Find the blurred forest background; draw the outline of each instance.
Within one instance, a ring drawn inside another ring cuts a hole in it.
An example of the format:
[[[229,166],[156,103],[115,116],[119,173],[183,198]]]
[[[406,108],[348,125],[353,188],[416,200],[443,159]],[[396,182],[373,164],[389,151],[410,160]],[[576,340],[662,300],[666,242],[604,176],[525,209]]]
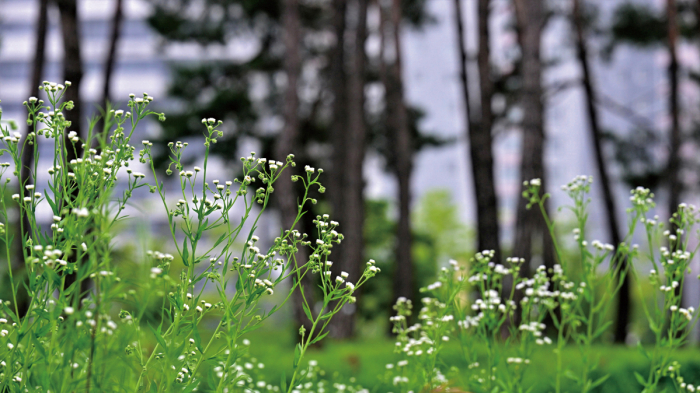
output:
[[[391,306],[399,295],[418,300],[420,287],[430,283],[439,268],[452,258],[467,262],[474,251],[493,249],[501,262],[510,256],[526,258],[531,273],[539,264],[554,265],[552,245],[538,211],[528,209],[520,196],[522,181],[539,177],[554,196],[548,208],[561,219],[561,234],[569,237],[566,214],[555,209],[565,201],[557,188],[578,173],[595,176],[589,237],[617,245],[624,236],[628,189],[637,186],[650,187],[658,196],[657,213],[664,219],[682,201],[697,202],[700,136],[700,0],[23,0],[0,0],[0,96],[5,117],[24,123],[22,100],[35,95],[42,80],[72,81],[69,98],[80,104],[69,114],[79,134],[87,134],[85,118],[109,102],[122,107],[129,93],[149,92],[168,121],[147,124],[138,132],[153,142],[199,141],[202,118],[224,119],[225,136],[214,147],[216,172],[227,181],[238,174],[238,158],[254,148],[259,156],[279,159],[294,152],[300,172],[305,165],[323,168],[327,193],[316,195],[320,202],[300,230],[309,229],[314,215],[328,213],[339,223],[346,240],[333,251],[334,268],[356,280],[367,259],[374,258],[383,272],[358,294],[358,303],[334,319],[331,335],[338,339],[386,335]],[[609,342],[634,344],[648,335],[639,305],[643,300],[627,281],[617,300]],[[120,240],[118,250],[125,258],[142,255],[147,232],[156,245],[164,223],[150,220],[148,194],[130,213],[143,219],[133,224],[136,231]],[[273,210],[265,217],[268,240],[296,214],[296,183],[279,181]],[[305,324],[304,312],[296,308],[280,326]],[[694,282],[685,292],[687,305],[698,303],[700,287]],[[191,154],[192,165],[201,157]]]

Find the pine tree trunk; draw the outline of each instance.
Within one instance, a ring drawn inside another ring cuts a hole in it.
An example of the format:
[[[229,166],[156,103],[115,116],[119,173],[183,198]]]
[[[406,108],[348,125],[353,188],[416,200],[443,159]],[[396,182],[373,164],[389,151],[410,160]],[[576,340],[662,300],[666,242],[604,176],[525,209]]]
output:
[[[471,107],[471,99],[469,89],[467,55],[463,22],[461,0],[454,0],[455,6],[455,17],[458,35],[457,39],[460,56],[460,78],[465,108],[466,132],[468,138],[473,182],[476,202],[477,220],[477,245],[479,251],[488,250],[496,251],[496,261],[500,254],[500,233],[498,219],[498,204],[495,186],[491,125],[491,121],[483,122],[477,121]],[[479,22],[486,30],[480,30],[481,34],[486,36],[485,40],[480,40],[480,45],[485,45],[480,50],[480,68],[485,65],[488,73],[481,78],[488,78],[486,93],[490,97],[492,89],[488,72],[489,66],[488,27],[487,22]],[[484,21],[488,21],[488,4],[484,4],[485,17]],[[489,106],[487,115],[490,119],[490,98],[488,100]]]
[[[668,48],[670,60],[668,71],[668,75],[670,88],[669,97],[669,114],[671,118],[671,124],[670,147],[667,171],[669,186],[669,216],[675,212],[680,202],[680,198],[682,191],[682,185],[680,177],[681,164],[679,155],[681,142],[681,135],[679,119],[679,114],[680,110],[679,103],[679,66],[676,47],[678,36],[677,7],[675,0],[667,0],[668,43]]]
[[[330,66],[330,82],[333,95],[333,121],[331,129],[331,139],[333,147],[332,168],[332,175],[329,180],[329,194],[332,206],[333,219],[339,222],[339,233],[345,233],[345,212],[347,211],[345,189],[345,174],[347,158],[348,104],[348,93],[346,65],[345,41],[347,10],[347,2],[343,0],[333,0],[333,13],[332,22],[336,43],[331,53]],[[347,261],[343,252],[347,245],[345,241],[333,249],[335,262],[331,269],[333,276],[338,275],[345,269],[344,265]],[[349,329],[339,322],[339,318],[343,318],[342,312],[334,317],[329,328],[333,337],[342,338],[348,334]],[[347,319],[342,322],[347,324]]]
[[[65,146],[75,146],[75,148],[67,148],[66,163],[82,156],[82,143],[73,144],[68,137],[69,131],[75,131],[80,139],[84,139],[85,136],[82,131],[82,117],[80,93],[83,72],[79,28],[79,21],[77,9],[77,0],[56,0],[59,11],[64,55],[63,60],[63,74],[65,81],[70,82],[71,86],[66,88],[63,98],[64,102],[72,101],[74,105],[73,109],[64,113],[65,119],[71,123],[70,127],[66,129],[64,139]],[[89,279],[81,280],[78,297],[84,297],[89,287]],[[64,287],[69,288],[78,278],[78,273],[66,276]],[[73,197],[77,197],[78,189],[76,186],[73,193]]]
[[[284,97],[283,110],[284,126],[274,148],[275,160],[284,161],[289,154],[294,154],[295,149],[299,146],[299,129],[300,125],[298,116],[299,102],[298,91],[297,91],[301,69],[301,55],[300,51],[301,31],[298,0],[283,0],[283,39],[286,51],[283,65],[287,80],[287,85]],[[279,206],[282,226],[287,229],[291,229],[298,212],[298,196],[291,178],[294,168],[290,168],[291,170],[279,178],[275,185],[277,200]],[[296,326],[304,326],[308,332],[311,327],[311,322],[305,314],[303,307],[303,301],[299,287],[293,294],[293,312]],[[300,284],[304,291],[304,296],[313,308],[314,289],[310,273],[303,278]],[[298,264],[303,265],[308,259],[308,251],[305,247],[301,247],[295,257]],[[304,232],[304,220],[300,220],[294,229]]]
[[[36,35],[34,59],[32,67],[32,74],[30,84],[30,96],[38,97],[39,93],[39,86],[42,82],[42,77],[44,69],[46,40],[48,25],[48,0],[39,0],[39,9],[36,28]],[[32,184],[32,171],[34,163],[33,149],[23,150],[21,174],[21,182],[23,185]],[[28,217],[23,217],[25,231],[29,228]],[[32,130],[32,126],[27,126],[27,134]],[[21,192],[26,192],[23,186],[22,188]],[[37,139],[34,143],[38,143]]]
[[[386,52],[383,60],[387,62],[385,80],[385,96],[387,111],[387,127],[390,134],[394,161],[393,166],[398,182],[398,191],[399,213],[397,233],[396,264],[393,287],[395,299],[402,296],[411,299],[415,299],[414,286],[414,272],[411,251],[412,240],[410,214],[410,180],[412,168],[412,140],[409,128],[406,108],[404,98],[404,88],[402,79],[401,48],[401,38],[400,33],[402,13],[401,0],[392,0],[389,6],[382,7],[386,23],[383,32]]]
[[[608,219],[608,229],[612,243],[615,247],[619,246],[622,240],[619,229],[619,224],[617,218],[617,209],[610,179],[605,161],[602,145],[603,136],[600,127],[598,112],[595,104],[596,100],[588,57],[584,32],[581,0],[574,0],[573,7],[573,21],[576,32],[576,42],[578,59],[582,70],[583,84],[586,100],[586,107],[589,119],[589,126],[594,147],[599,177]],[[627,274],[621,286],[619,296],[617,318],[614,336],[617,343],[624,343],[627,336],[627,328],[631,314],[630,283],[630,275]],[[627,263],[626,259],[623,263]]]
[[[667,0],[667,14],[668,42],[667,42],[670,60],[668,70],[668,75],[670,88],[669,95],[669,114],[671,118],[670,148],[667,166],[667,176],[669,184],[669,192],[668,209],[669,219],[677,211],[683,189],[683,185],[680,177],[681,165],[680,149],[681,145],[679,90],[679,65],[677,53],[677,43],[679,34],[679,30],[677,16],[677,7],[676,0]],[[681,304],[685,304],[685,298],[682,287],[675,288],[676,295],[681,297]],[[678,229],[676,225],[671,224],[668,228],[672,231]]]
[[[343,190],[343,180],[340,174],[346,160],[345,141],[347,130],[347,80],[345,66],[345,48],[346,14],[347,6],[345,0],[333,0],[333,15],[332,20],[334,33],[336,40],[335,46],[331,53],[329,81],[333,96],[331,138],[333,146],[332,171],[339,174],[329,178],[329,196],[331,200],[333,216],[340,224],[340,233],[343,229],[343,224],[341,220],[342,212],[345,211]]]
[[[40,0],[38,4],[38,14],[35,29],[36,33],[35,40],[35,47],[30,84],[29,96],[39,97],[39,86],[42,82],[42,76],[44,71],[46,40],[48,28],[48,0]],[[27,214],[16,219],[14,228],[21,228],[21,233],[16,233],[13,245],[13,260],[12,267],[14,276],[23,279],[23,275],[26,265],[24,258],[24,242],[30,235],[30,224]],[[30,196],[25,186],[33,183],[34,150],[38,148],[38,137],[34,142],[35,146],[28,146],[22,151],[20,177],[19,193],[25,196]],[[30,300],[25,290],[18,290],[17,308],[21,316],[25,315],[28,310]],[[28,126],[23,141],[32,130],[33,126]],[[16,284],[18,288],[22,288],[21,284]]]
[[[347,131],[343,136],[343,145],[338,145],[336,149],[342,149],[345,159],[335,176],[340,177],[342,183],[340,188],[343,208],[335,217],[340,221],[340,231],[344,236],[343,242],[335,248],[335,262],[333,272],[338,275],[342,270],[349,273],[348,281],[357,282],[361,274],[364,247],[363,230],[364,219],[363,178],[363,167],[366,138],[366,129],[364,111],[365,65],[366,61],[365,46],[367,31],[366,21],[368,0],[358,0],[352,3],[357,14],[356,23],[352,30],[352,53],[347,74],[347,113]],[[331,332],[335,338],[346,338],[354,336],[356,315],[354,305],[346,305],[342,311],[334,317],[331,323]]]
[[[79,28],[79,21],[77,11],[77,0],[56,0],[60,13],[61,27],[63,42],[64,57],[63,60],[63,75],[65,80],[71,82],[71,87],[66,89],[64,97],[64,101],[73,101],[74,105],[73,109],[64,113],[66,120],[71,121],[70,131],[75,131],[80,138],[84,138],[82,131],[82,116],[80,94],[81,84],[83,73]],[[68,161],[76,158],[81,155],[82,150],[80,145],[76,144],[77,155],[72,149],[68,149]],[[67,137],[68,133],[66,132],[65,142],[68,147],[72,144]]]
[[[695,25],[697,30],[700,30],[700,0],[696,0],[694,4],[693,8],[695,15],[696,21],[696,25]]]
[[[542,189],[546,191],[546,183],[544,167],[544,110],[542,98],[542,65],[540,52],[542,31],[546,20],[543,0],[515,0],[515,10],[517,22],[518,38],[522,53],[521,66],[523,83],[521,94],[520,104],[524,115],[522,125],[522,154],[520,170],[520,177],[522,182],[537,178],[541,179]],[[519,198],[517,209],[515,239],[512,256],[526,259],[526,266],[531,263],[533,252],[533,239],[541,245],[543,258],[545,266],[552,266],[554,255],[551,242],[545,222],[540,213],[537,209],[527,209],[527,202],[523,198]],[[522,273],[527,274],[527,269]]]
[[[110,35],[109,47],[104,67],[104,76],[102,90],[102,105],[106,111],[108,101],[110,101],[111,83],[116,63],[116,56],[117,48],[121,32],[123,16],[123,0],[116,0]],[[104,122],[100,122],[95,131],[101,132],[103,127]]]

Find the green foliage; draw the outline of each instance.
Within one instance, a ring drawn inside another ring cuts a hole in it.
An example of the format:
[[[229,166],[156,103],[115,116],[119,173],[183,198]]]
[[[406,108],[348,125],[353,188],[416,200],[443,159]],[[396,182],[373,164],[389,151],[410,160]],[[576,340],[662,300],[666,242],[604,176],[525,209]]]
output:
[[[604,341],[604,335],[611,325],[609,310],[627,274],[639,275],[639,268],[631,265],[644,258],[652,262],[649,287],[637,276],[640,291],[651,289],[652,303],[642,302],[648,325],[654,335],[652,348],[638,346],[638,353],[647,361],[645,375],[635,370],[623,376],[647,393],[666,391],[696,391],[694,386],[686,383],[676,356],[699,319],[694,307],[682,308],[680,296],[692,260],[700,247],[690,245],[688,234],[697,229],[699,210],[683,203],[670,220],[674,230],[663,230],[663,224],[648,216],[654,208],[653,193],[640,187],[631,191],[627,236],[616,246],[586,239],[591,178],[580,176],[562,188],[574,202],[565,208],[574,214],[577,224],[572,233],[580,257],[571,260],[563,250],[555,225],[546,212],[545,203],[550,194],[541,195],[541,180],[526,181],[523,195],[528,201],[528,208],[537,207],[543,214],[553,240],[558,264],[550,268],[541,265],[531,279],[519,275],[524,259],[510,257],[504,265],[492,260],[494,252],[488,250],[478,253],[466,265],[452,260],[449,267],[442,268],[437,281],[425,287],[417,323],[410,325],[413,303],[401,297],[395,305],[396,315],[391,318],[397,336],[395,350],[397,357],[387,368],[381,379],[388,388],[402,393],[453,388],[479,393],[522,392],[543,389],[556,392],[573,391],[590,392],[611,389],[610,374],[601,372],[602,354],[596,350],[595,343]],[[638,225],[645,227],[648,254],[631,242]],[[463,361],[458,362],[446,355],[450,341],[457,341]],[[548,364],[549,377],[543,385],[534,365]],[[549,360],[543,363],[535,358],[549,351]],[[576,356],[567,355],[567,347],[576,352]],[[659,241],[667,242],[668,246],[659,248]]]
[[[0,199],[0,238],[5,246],[11,300],[0,301],[0,391],[108,391],[189,392],[199,389],[218,392],[250,389],[251,373],[242,372],[247,352],[242,337],[257,328],[288,301],[295,290],[302,294],[302,305],[312,323],[310,330],[300,329],[300,341],[296,346],[288,393],[303,383],[321,384],[314,371],[300,366],[307,349],[327,336],[327,325],[346,303],[355,303],[353,292],[381,270],[370,261],[357,283],[347,281],[347,272],[331,278],[330,249],[344,238],[336,229],[339,224],[325,215],[313,219],[317,234],[314,242],[294,228],[310,204],[316,203],[308,191],[324,187],[318,181],[323,170],[305,166],[303,175],[290,176],[305,188],[294,223],[275,238],[267,251],[262,251],[254,232],[274,190],[273,186],[286,169],[297,166],[291,153],[283,162],[250,156],[242,158],[242,178],[223,182],[207,179],[210,148],[223,136],[222,121],[204,118],[204,165],[187,170],[183,158],[188,142],[167,143],[170,161],[165,174],[175,176],[177,203],[173,203],[157,173],[152,154],[154,143],[144,139],[137,160],[150,167],[155,185],[143,182],[146,175],[129,169],[137,149],[129,143],[140,121],[150,115],[166,116],[148,110],[153,97],[129,95],[128,110],[111,110],[106,113],[104,133],[92,133],[83,141],[70,127],[62,112],[72,109],[74,103],[61,101],[69,82],[64,85],[45,82],[41,88],[47,93],[49,104],[32,96],[26,103],[30,131],[27,138],[1,127],[4,146],[0,155],[9,155],[12,163],[0,163],[0,195],[4,195],[20,171],[22,153],[28,149],[35,157],[30,182],[18,185],[27,192]],[[176,255],[149,249],[140,264],[115,265],[113,247],[118,224],[127,218],[123,210],[135,192],[143,187],[161,199],[172,242],[169,247]],[[28,279],[24,286],[16,280],[10,248],[14,236],[19,236]],[[306,274],[319,275],[322,306],[308,303],[299,284]],[[36,141],[42,135],[55,147],[47,177],[38,175],[39,152]],[[12,234],[6,227],[10,204],[29,220],[29,229]],[[53,211],[51,229],[43,228],[36,213],[42,203]],[[261,300],[272,296],[276,289],[284,295],[271,309],[262,308]],[[26,313],[19,312],[18,294],[26,290],[31,302]],[[95,145],[79,157],[68,162],[68,150]],[[126,190],[114,198],[118,174],[126,177]],[[296,255],[300,247],[309,247],[309,261],[297,260]],[[243,205],[242,218],[233,222],[233,207]]]
[[[611,142],[614,147],[614,154],[615,161],[621,166],[621,178],[628,186],[633,187],[639,186],[653,190],[659,187],[663,180],[666,168],[665,163],[660,162],[655,151],[659,145],[664,143],[661,136],[655,131],[644,129],[636,129],[623,136],[613,132],[607,132],[603,135],[607,141]]]
[[[432,15],[427,12],[427,6],[428,0],[402,0],[402,5],[403,19],[409,23],[413,27],[419,29],[423,28],[424,26],[437,23],[437,19]]]
[[[394,343],[390,338],[379,336],[349,341],[327,341],[323,347],[310,350],[307,356],[321,364],[328,377],[338,381],[353,381],[378,393],[396,392],[393,384],[379,384],[378,374],[383,377],[387,364],[395,364],[401,357],[393,352]],[[649,369],[649,361],[641,355],[636,347],[594,344],[592,351],[600,356],[599,368],[594,373],[596,378],[605,375],[610,375],[604,384],[593,390],[597,393],[639,392],[634,372],[644,373]],[[292,347],[290,343],[293,339],[287,329],[280,331],[261,329],[251,334],[251,354],[257,361],[265,364],[262,374],[263,380],[276,380],[280,370],[291,372],[291,355],[287,349]],[[552,391],[552,382],[555,378],[556,370],[556,359],[550,346],[536,346],[533,352],[529,369],[524,376],[523,384],[531,388],[530,393],[548,393]],[[700,365],[696,347],[687,347],[676,352],[676,359],[683,364],[683,376],[687,382],[697,385],[700,381]],[[439,356],[446,369],[453,366],[459,369],[467,368],[468,364],[465,360],[458,340],[449,340]],[[574,346],[566,346],[563,351],[563,357],[573,372],[578,373],[581,366],[580,350]],[[486,349],[482,343],[477,343],[473,348],[480,362],[486,358]],[[565,378],[562,391],[573,392],[578,391],[574,381]],[[448,375],[449,382],[459,382],[458,375]],[[664,384],[671,383],[666,378]]]
[[[667,45],[668,27],[665,8],[655,9],[647,5],[627,2],[618,6],[614,11],[610,32],[609,42],[604,54],[609,57],[617,45],[626,44],[641,47],[655,47]],[[691,0],[680,0],[676,2],[678,17],[678,26],[681,37],[690,40],[698,39],[698,24],[696,20],[696,10],[697,4]]]
[[[637,126],[625,135],[618,133],[608,132],[606,137],[614,146],[615,158],[621,167],[622,179],[632,187],[640,186],[654,190],[665,179],[666,163],[659,162],[657,150],[666,138],[665,133],[651,127]],[[602,52],[603,59],[610,60],[616,48],[623,45],[649,49],[662,49],[668,47],[668,27],[666,2],[660,8],[634,2],[625,2],[615,8],[611,24],[605,38],[607,42]],[[697,2],[693,0],[679,0],[675,3],[677,7],[677,20],[680,39],[697,42],[700,37],[700,24],[698,24]],[[690,80],[699,80],[692,69],[680,73],[688,75]],[[691,140],[691,133],[685,133],[684,140]],[[683,166],[694,167],[694,163],[686,161]]]
[[[212,154],[230,162],[236,159],[231,152],[236,151],[242,138],[253,138],[261,142],[263,156],[271,151],[277,126],[269,126],[258,121],[281,113],[282,93],[286,87],[281,80],[284,50],[280,0],[207,0],[200,2],[189,0],[149,0],[154,10],[148,20],[149,24],[164,40],[164,44],[183,42],[197,44],[205,55],[194,61],[171,61],[171,80],[168,92],[171,103],[168,119],[161,124],[164,135],[153,140],[159,142],[177,138],[184,140],[197,136],[195,125],[203,118],[223,119],[225,123],[225,134],[211,150]],[[326,67],[318,69],[318,64],[329,64],[334,45],[325,39],[305,39],[301,40],[302,61],[314,74],[301,79],[300,84],[315,94],[300,96],[300,140],[297,147],[300,163],[321,167],[329,158],[327,154],[319,153],[319,146],[328,147],[334,125],[328,115],[331,110],[329,71]],[[299,4],[301,23],[305,37],[323,37],[333,33],[329,23],[333,10],[331,1],[303,2]],[[387,158],[386,163],[393,163],[391,144],[383,113],[372,115],[368,113],[369,139],[368,144]],[[417,29],[435,20],[427,11],[427,0],[402,0],[404,20]],[[439,146],[450,142],[419,131],[419,123],[425,114],[417,108],[409,108],[409,120],[414,137],[414,151],[429,147]],[[231,46],[241,42],[252,52],[236,58],[206,57],[210,49]],[[153,152],[157,167],[167,162],[167,153]],[[367,84],[376,82],[376,70],[369,69]],[[370,60],[367,68],[378,62]]]
[[[281,54],[272,50],[272,44],[278,36],[280,9],[278,1],[216,0],[197,2],[189,0],[166,1],[162,0],[150,0],[154,11],[148,19],[149,25],[165,39],[164,43],[197,43],[205,54],[209,48],[225,46],[237,40],[248,40],[256,49],[244,59],[212,58],[205,55],[194,61],[178,61],[171,63],[171,82],[167,93],[176,107],[170,111],[169,119],[162,124],[163,136],[158,142],[173,138],[189,139],[198,136],[195,125],[203,118],[217,118],[225,121],[225,136],[211,149],[211,153],[231,163],[236,160],[234,153],[241,137],[260,136],[255,126],[261,111],[251,99],[252,82],[255,77],[263,74],[263,79],[272,78],[274,72],[281,70]],[[154,152],[157,166],[167,161],[167,152]],[[270,100],[276,94],[273,88],[262,101]]]
[[[433,247],[437,254],[435,260],[441,264],[446,264],[449,258],[453,258],[458,260],[467,261],[474,252],[468,239],[472,239],[474,234],[461,222],[458,206],[454,202],[448,190],[433,190],[425,193],[420,200],[414,211],[412,216],[414,232],[423,237],[429,237],[434,243]]]
[[[640,187],[631,191],[627,237],[616,246],[586,239],[591,178],[580,176],[562,188],[573,201],[567,208],[577,220],[571,232],[576,255],[564,249],[562,237],[543,207],[549,195],[541,195],[539,178],[525,183],[524,195],[530,208],[540,208],[554,241],[558,264],[549,269],[540,266],[532,278],[519,276],[524,259],[510,257],[502,264],[492,260],[494,251],[481,251],[470,259],[442,261],[450,255],[464,256],[469,252],[463,241],[468,232],[459,223],[454,205],[446,191],[427,192],[414,213],[418,245],[414,251],[421,283],[437,270],[437,280],[420,290],[424,295],[413,325],[413,301],[400,297],[391,320],[397,343],[372,347],[372,361],[355,354],[358,348],[337,348],[330,355],[347,363],[344,371],[312,346],[327,336],[327,325],[344,304],[355,302],[353,292],[382,270],[370,259],[358,283],[347,282],[347,272],[331,278],[330,250],[344,239],[328,215],[316,215],[314,241],[294,228],[305,213],[305,205],[316,203],[308,191],[324,187],[318,182],[322,170],[306,166],[302,175],[291,175],[304,189],[294,224],[273,240],[263,252],[254,233],[279,177],[296,165],[292,154],[283,162],[250,156],[241,158],[241,177],[232,181],[209,180],[208,165],[212,146],[223,136],[222,121],[202,119],[204,130],[204,163],[189,170],[183,160],[188,142],[169,143],[168,176],[175,176],[177,201],[171,200],[153,162],[153,142],[143,141],[137,157],[130,140],[140,121],[149,115],[165,116],[148,110],[152,97],[130,95],[129,109],[106,112],[106,132],[80,139],[62,114],[73,105],[60,101],[67,86],[44,83],[50,104],[33,97],[26,102],[31,130],[26,138],[0,126],[5,147],[0,152],[12,162],[0,164],[0,195],[6,195],[19,168],[22,150],[29,149],[36,156],[30,183],[22,184],[23,193],[0,199],[0,234],[8,267],[9,299],[0,303],[0,390],[11,392],[40,391],[102,391],[167,392],[216,391],[317,392],[323,390],[365,393],[363,386],[376,385],[376,391],[411,392],[458,388],[474,392],[576,391],[603,392],[640,385],[644,392],[694,391],[700,365],[683,357],[681,349],[699,318],[694,307],[682,308],[680,296],[698,248],[690,237],[700,223],[700,212],[692,205],[681,204],[667,228],[651,213],[655,207],[651,191]],[[162,201],[175,255],[151,249],[140,262],[119,263],[113,245],[127,204],[139,189],[148,190]],[[610,325],[609,310],[626,274],[634,275],[650,334],[633,352],[615,355],[630,360],[623,365],[609,362],[610,349],[600,346]],[[270,376],[247,338],[286,303],[294,291],[300,291],[303,309],[313,325],[301,328],[293,350],[270,355],[267,340],[260,351],[273,367]],[[367,245],[372,252],[391,254],[393,226],[386,201],[368,203]],[[20,235],[27,282],[21,286],[14,272],[9,244]],[[38,137],[44,137],[55,146],[48,176],[38,174]],[[299,284],[306,274],[318,275],[320,303],[311,305]],[[13,233],[6,225],[12,207],[29,218],[30,230]],[[39,204],[46,204],[54,216],[51,228],[43,228],[36,215]],[[149,166],[155,184],[144,183],[146,176],[128,167],[136,159]],[[80,158],[66,163],[67,151],[79,145],[90,146]],[[19,312],[17,295],[26,290],[31,302],[26,314]],[[365,360],[376,379],[354,379]],[[631,243],[637,226],[644,227],[645,247]],[[114,197],[118,174],[125,174],[126,190]],[[233,221],[231,212],[236,202],[243,205],[241,220]],[[309,247],[309,261],[296,260],[299,247]],[[647,280],[640,272],[640,266],[653,266]],[[328,364],[306,359],[317,355]]]
[[[658,45],[664,45],[667,34],[667,24],[663,15],[653,10],[649,7],[630,3],[625,3],[615,10],[611,32],[616,43],[627,43],[641,46]]]
[[[418,202],[412,213],[413,248],[412,253],[416,278],[415,293],[434,280],[438,266],[447,264],[449,259],[454,258],[466,262],[473,251],[469,239],[473,239],[473,234],[461,223],[457,207],[448,190],[433,190],[425,193]],[[392,289],[392,274],[394,265],[396,223],[390,214],[391,204],[386,200],[366,200],[365,205],[366,214],[364,230],[365,254],[371,258],[375,259],[382,270],[389,273],[377,277],[368,283],[359,308],[362,317],[369,321],[387,317],[387,312],[391,309]]]

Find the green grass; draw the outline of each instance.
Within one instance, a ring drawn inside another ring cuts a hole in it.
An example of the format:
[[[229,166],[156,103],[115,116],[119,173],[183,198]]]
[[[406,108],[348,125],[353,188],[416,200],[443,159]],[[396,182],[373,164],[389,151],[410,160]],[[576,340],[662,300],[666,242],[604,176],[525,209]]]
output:
[[[388,337],[379,337],[375,336],[346,341],[324,340],[324,346],[310,349],[305,360],[317,360],[333,381],[346,382],[351,378],[373,392],[386,392],[391,391],[388,386],[380,386],[379,375],[385,371],[385,365],[399,359],[393,352],[394,341]],[[610,345],[596,345],[594,351],[600,360],[594,379],[609,373],[609,378],[604,384],[594,391],[604,393],[636,392],[642,390],[634,376],[635,371],[646,377],[649,369],[649,362],[634,348]],[[265,364],[264,375],[272,381],[277,381],[283,370],[288,376],[292,369],[294,340],[296,339],[291,328],[275,330],[263,328],[250,334],[251,346],[251,356]],[[556,369],[552,345],[540,349],[533,357],[527,373],[525,386],[533,386],[532,393],[551,391]],[[682,373],[688,383],[700,384],[700,358],[697,347],[687,347],[676,352],[674,358],[683,364]],[[466,365],[462,359],[459,347],[455,344],[445,349],[442,359],[445,364],[463,369]],[[575,371],[580,367],[580,357],[577,347],[570,346],[565,348],[564,357],[567,364]],[[567,381],[564,391],[577,391],[573,381]]]

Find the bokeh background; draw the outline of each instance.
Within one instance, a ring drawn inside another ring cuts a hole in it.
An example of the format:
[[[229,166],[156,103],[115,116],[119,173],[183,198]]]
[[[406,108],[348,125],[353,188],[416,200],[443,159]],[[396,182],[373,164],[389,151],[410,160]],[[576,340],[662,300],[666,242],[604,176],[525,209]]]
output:
[[[335,267],[357,277],[367,258],[376,259],[383,272],[333,324],[334,353],[339,353],[337,369],[350,374],[368,373],[362,351],[390,347],[388,320],[393,302],[399,295],[419,299],[418,288],[431,282],[437,270],[453,257],[467,264],[472,252],[494,248],[500,261],[511,255],[528,259],[530,268],[555,263],[539,213],[527,210],[520,196],[523,181],[540,177],[553,197],[548,210],[558,219],[561,236],[570,236],[571,217],[556,208],[567,202],[559,187],[579,173],[595,177],[587,238],[616,244],[624,236],[628,189],[639,186],[650,187],[657,196],[657,214],[664,220],[680,201],[697,202],[700,129],[700,0],[0,0],[0,95],[3,120],[14,119],[23,133],[25,113],[22,101],[37,94],[39,82],[71,80],[76,119],[98,114],[107,102],[124,107],[129,93],[154,95],[156,110],[166,112],[167,122],[148,122],[139,129],[136,141],[190,141],[189,162],[195,166],[202,158],[200,119],[212,117],[224,120],[225,135],[214,148],[215,158],[209,163],[223,182],[237,176],[239,158],[254,150],[259,156],[280,159],[294,152],[300,169],[307,165],[323,169],[328,192],[319,195],[313,214],[330,213],[340,224],[347,240],[334,250]],[[143,192],[128,209],[132,217],[117,240],[117,249],[124,258],[140,259],[147,249],[168,250],[164,223],[150,194]],[[635,363],[625,348],[650,339],[639,303],[643,301],[632,282],[624,288],[611,316],[614,327],[602,342],[617,343],[621,363]],[[290,181],[278,184],[275,201],[259,229],[263,244],[273,238],[287,221],[297,190]],[[292,307],[260,335],[271,353],[295,340],[293,332],[305,318]],[[685,288],[684,302],[698,306],[700,288],[695,280]],[[85,136],[88,122],[74,121],[76,131]],[[42,146],[43,157],[50,157],[50,146]],[[366,349],[351,349],[360,341]],[[48,209],[40,216],[49,223]]]

